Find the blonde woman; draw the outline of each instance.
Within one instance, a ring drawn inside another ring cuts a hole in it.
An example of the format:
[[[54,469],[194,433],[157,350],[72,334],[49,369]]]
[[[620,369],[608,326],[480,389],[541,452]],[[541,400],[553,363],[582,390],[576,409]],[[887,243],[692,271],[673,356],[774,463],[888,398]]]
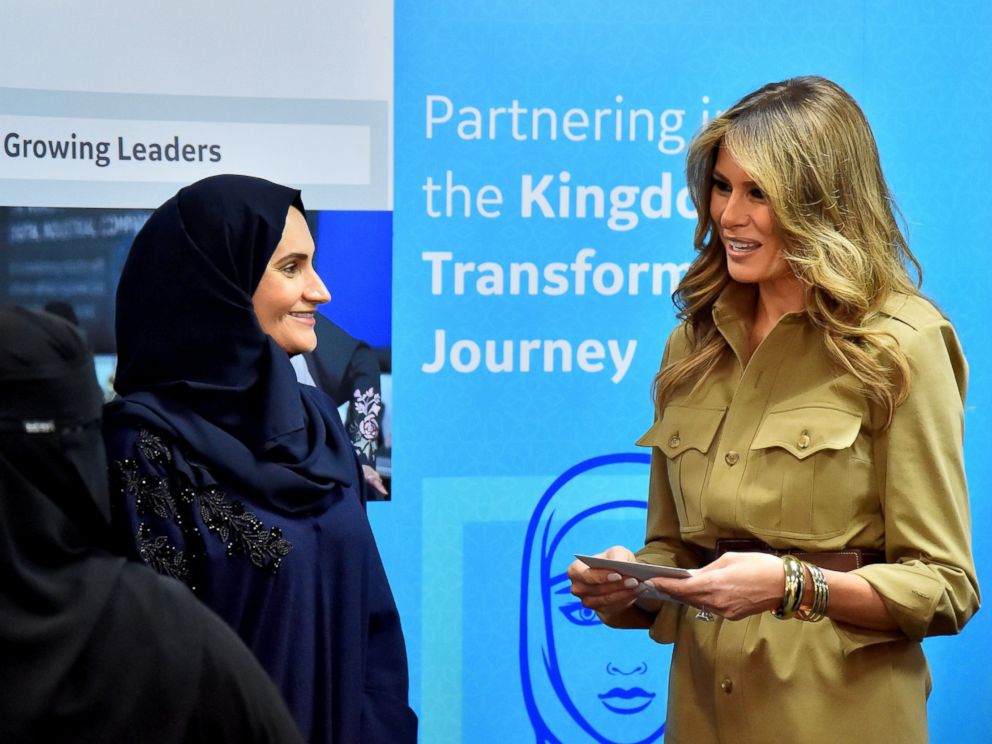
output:
[[[656,421],[639,443],[653,448],[646,544],[637,554],[616,546],[602,556],[696,569],[688,579],[637,580],[616,572],[571,565],[572,591],[613,627],[648,628],[656,642],[674,643],[666,742],[839,742],[861,740],[924,742],[930,678],[920,642],[925,636],[958,633],[978,607],[962,449],[966,364],[951,324],[921,295],[906,266],[920,270],[897,224],[871,129],[856,102],[838,85],[819,77],[803,77],[767,85],[742,99],[698,134],[688,154],[687,175],[699,218],[695,239],[698,255],[676,294],[682,322],[670,336],[655,384]],[[659,601],[656,589],[678,601]]]

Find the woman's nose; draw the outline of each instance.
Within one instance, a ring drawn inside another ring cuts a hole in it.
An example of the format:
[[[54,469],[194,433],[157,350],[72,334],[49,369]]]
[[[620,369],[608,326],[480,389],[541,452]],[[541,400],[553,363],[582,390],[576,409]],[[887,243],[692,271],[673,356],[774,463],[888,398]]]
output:
[[[318,304],[328,303],[331,299],[331,296],[326,286],[318,274],[314,272],[310,281],[304,293],[304,297],[309,301]]]
[[[731,194],[727,200],[723,210],[720,215],[720,225],[725,228],[729,228],[743,225],[747,223],[749,215],[746,202],[740,197],[735,194]]]

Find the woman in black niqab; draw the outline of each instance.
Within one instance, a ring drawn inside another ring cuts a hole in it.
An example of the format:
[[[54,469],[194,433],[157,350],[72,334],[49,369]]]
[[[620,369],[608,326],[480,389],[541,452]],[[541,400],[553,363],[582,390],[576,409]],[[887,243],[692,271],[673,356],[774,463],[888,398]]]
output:
[[[73,325],[52,315],[15,308],[0,308],[0,671],[0,740],[6,744],[55,741],[171,743],[175,742],[300,741],[298,732],[275,687],[237,638],[184,587],[111,553],[106,465],[100,428],[102,398],[87,345]]]

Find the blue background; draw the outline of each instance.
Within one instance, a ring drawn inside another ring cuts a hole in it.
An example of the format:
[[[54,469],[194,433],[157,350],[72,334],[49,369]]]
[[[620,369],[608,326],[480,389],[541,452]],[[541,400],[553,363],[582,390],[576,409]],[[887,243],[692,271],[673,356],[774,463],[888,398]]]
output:
[[[332,296],[331,301],[319,309],[351,334],[374,347],[390,346],[392,318],[391,285],[392,257],[391,253],[392,213],[385,211],[319,211],[310,217],[317,223],[312,229],[316,244],[315,265]]]
[[[971,365],[966,449],[979,577],[990,567],[989,440],[990,352],[983,314],[990,274],[983,244],[989,212],[984,186],[992,161],[985,123],[992,114],[990,33],[992,5],[983,1],[948,4],[844,1],[827,4],[700,2],[466,2],[457,4],[396,2],[393,324],[395,417],[393,503],[369,507],[403,617],[411,654],[413,692],[425,741],[527,741],[535,737],[515,664],[524,537],[534,509],[554,479],[582,460],[606,453],[633,451],[633,442],[651,423],[649,387],[675,314],[666,295],[500,297],[433,295],[423,251],[450,251],[461,261],[571,261],[580,248],[593,247],[598,261],[689,261],[694,222],[680,217],[648,221],[627,232],[611,231],[602,220],[521,218],[516,198],[521,174],[572,173],[572,183],[649,185],[670,171],[674,190],[683,186],[684,154],[665,155],[651,142],[513,141],[504,127],[496,140],[462,141],[455,136],[454,120],[425,137],[426,96],[445,95],[459,106],[545,106],[556,109],[613,107],[619,94],[627,107],[686,110],[682,136],[692,136],[705,110],[722,109],[765,82],[802,74],[820,74],[839,82],[859,100],[875,130],[886,175],[908,223],[909,242],[924,267],[924,289],[955,323]],[[490,373],[424,372],[439,327],[452,339],[635,339],[638,346],[631,369],[617,385],[604,373]],[[979,680],[992,661],[988,613],[980,613],[959,637],[926,641],[935,681],[929,708],[932,741],[987,742],[992,716]],[[439,182],[449,170],[467,186],[498,185],[506,197],[500,218],[428,217],[422,188],[428,176]],[[614,497],[645,497],[646,477],[633,473],[616,480]],[[618,528],[616,542],[637,542],[627,528]],[[584,654],[582,645],[560,653]]]

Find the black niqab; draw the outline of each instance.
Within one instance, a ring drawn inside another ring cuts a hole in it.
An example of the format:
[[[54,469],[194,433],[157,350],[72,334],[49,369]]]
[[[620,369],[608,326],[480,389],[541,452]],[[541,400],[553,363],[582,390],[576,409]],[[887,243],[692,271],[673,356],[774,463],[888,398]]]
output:
[[[183,680],[195,677],[196,653],[182,663],[168,657],[195,631],[173,626],[166,611],[159,628],[173,637],[148,645],[146,633],[132,631],[153,614],[159,592],[156,581],[145,586],[133,581],[125,560],[108,554],[106,466],[99,426],[102,399],[86,343],[72,324],[55,317],[14,307],[0,310],[0,655],[0,741],[124,741],[137,730],[134,722],[159,726],[145,741],[181,742],[186,719],[177,714],[174,723],[162,718],[189,707],[195,691],[184,689]],[[147,667],[135,668],[136,661],[161,665],[154,684],[147,684]],[[173,695],[167,706],[148,696]]]
[[[102,398],[87,344],[73,325],[53,315],[0,307],[0,684],[0,740],[5,744],[35,744],[39,742],[178,744],[236,742],[300,742],[296,727],[272,683],[232,632],[179,584],[110,553],[106,464],[99,424]]]

